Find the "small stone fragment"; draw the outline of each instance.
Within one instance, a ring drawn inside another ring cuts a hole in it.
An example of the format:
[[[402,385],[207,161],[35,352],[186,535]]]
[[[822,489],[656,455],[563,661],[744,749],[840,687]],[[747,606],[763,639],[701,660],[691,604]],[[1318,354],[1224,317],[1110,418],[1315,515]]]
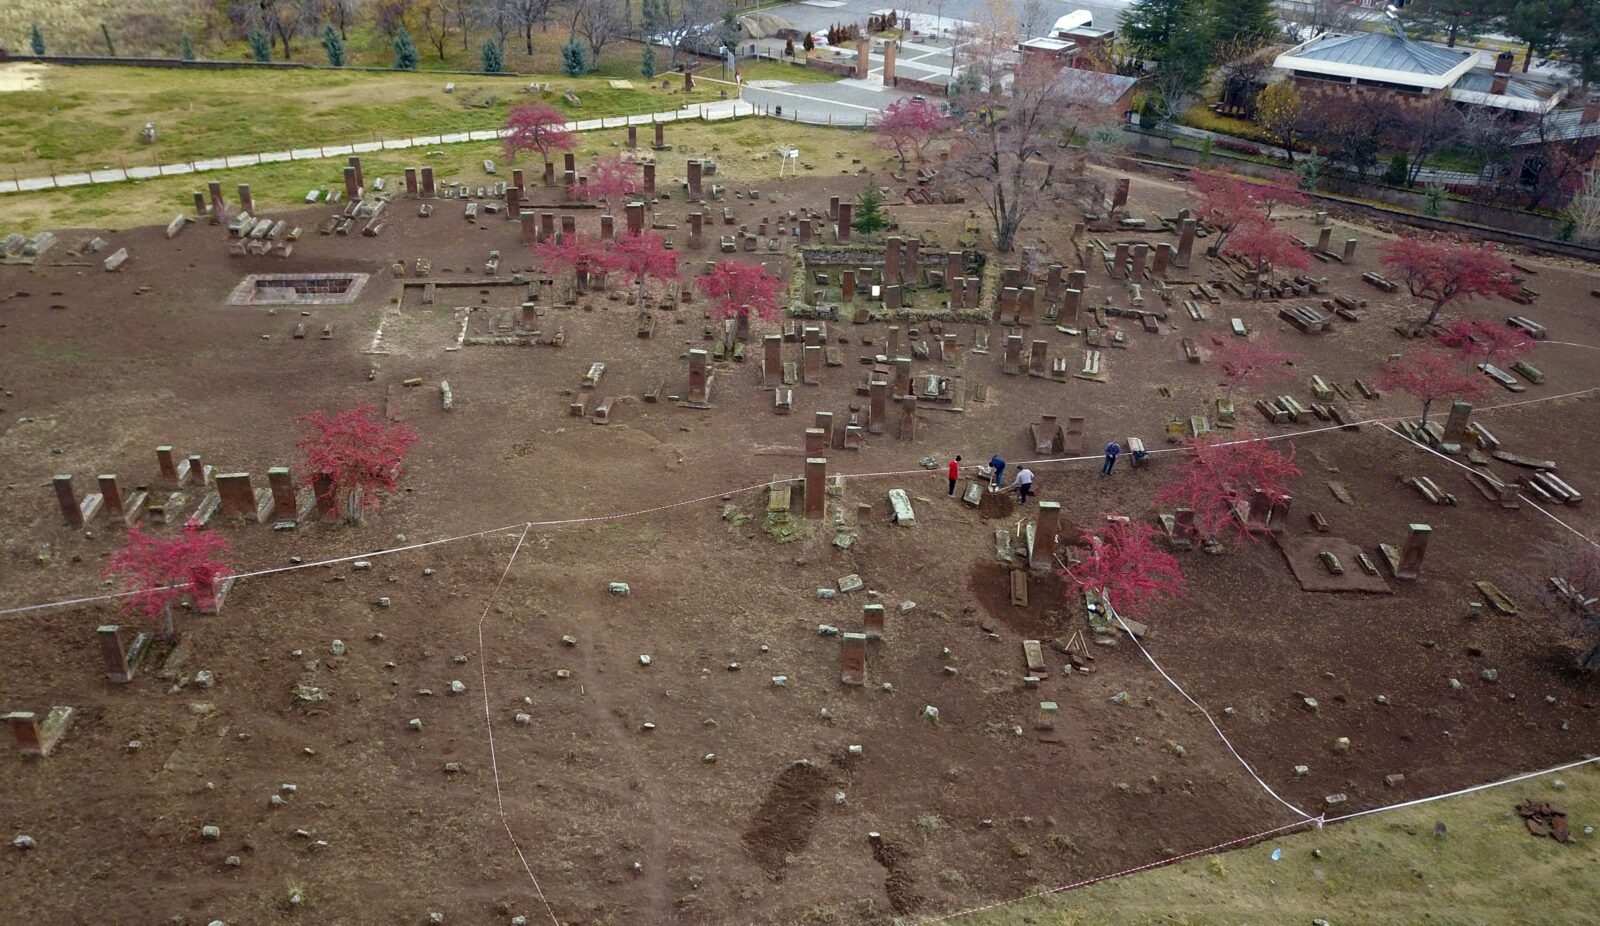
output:
[[[450,694],[457,695],[465,693],[467,689],[464,683],[458,680],[452,680],[450,683]]]
[[[217,826],[211,825],[204,825],[201,830],[201,834],[202,838],[208,841],[215,841],[219,839],[221,835],[220,830]]]

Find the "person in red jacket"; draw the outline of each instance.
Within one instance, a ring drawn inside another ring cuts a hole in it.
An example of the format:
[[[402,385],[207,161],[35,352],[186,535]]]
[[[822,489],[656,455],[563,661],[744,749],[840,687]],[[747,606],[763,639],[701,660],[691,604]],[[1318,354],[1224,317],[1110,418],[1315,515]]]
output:
[[[960,474],[960,463],[962,459],[960,455],[956,455],[948,464],[949,496],[954,497]]]

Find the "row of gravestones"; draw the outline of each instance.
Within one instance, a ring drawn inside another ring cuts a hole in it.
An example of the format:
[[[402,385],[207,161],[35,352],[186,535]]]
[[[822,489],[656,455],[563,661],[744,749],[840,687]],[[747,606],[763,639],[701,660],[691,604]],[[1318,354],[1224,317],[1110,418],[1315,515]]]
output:
[[[206,526],[219,514],[225,521],[270,524],[283,531],[315,516],[325,524],[339,520],[336,493],[331,479],[320,475],[310,487],[297,488],[289,467],[273,467],[268,470],[268,487],[255,488],[250,473],[217,473],[196,454],[177,462],[171,446],[156,447],[160,476],[151,486],[140,486],[125,494],[115,473],[97,476],[98,491],[79,498],[72,474],[58,474],[52,479],[62,517],[69,527],[84,528],[104,515],[109,524],[132,527],[142,522],[157,524],[185,523]],[[184,489],[208,489],[186,518],[182,515],[189,502]]]

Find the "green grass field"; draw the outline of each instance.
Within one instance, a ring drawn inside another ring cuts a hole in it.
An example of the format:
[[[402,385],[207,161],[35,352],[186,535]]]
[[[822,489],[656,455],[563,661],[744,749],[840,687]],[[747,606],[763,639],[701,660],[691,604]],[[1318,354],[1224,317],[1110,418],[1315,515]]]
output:
[[[840,76],[820,70],[777,61],[747,61],[741,64],[740,70],[745,80],[780,80],[792,83],[825,83],[840,80]]]
[[[530,78],[453,77],[455,93],[443,93],[445,79],[437,75],[324,71],[178,71],[149,68],[47,67],[41,74],[42,89],[0,93],[0,162],[21,177],[139,164],[174,163],[216,156],[501,126],[511,105],[543,99],[577,119],[663,111],[718,98],[720,85],[703,82],[687,95],[676,80],[668,90],[640,79],[629,89],[612,88],[606,78],[540,78],[555,85],[554,93],[519,94]],[[141,143],[138,132],[148,120],[156,124],[159,139],[152,146]],[[566,103],[562,90],[574,91],[579,105]]]
[[[1026,902],[952,921],[953,926],[1167,926],[1308,926],[1320,918],[1336,926],[1414,926],[1418,923],[1553,926],[1592,921],[1596,865],[1600,860],[1600,836],[1582,836],[1583,826],[1600,826],[1600,772],[1592,765],[1563,773],[1291,835],[1064,894]],[[1568,845],[1530,836],[1513,808],[1526,797],[1563,806],[1576,839]],[[1083,859],[1084,876],[1102,873],[1092,859]],[[1436,820],[1447,827],[1443,839],[1433,835]],[[1282,847],[1281,860],[1271,860],[1272,849]],[[1554,789],[1554,779],[1564,780],[1565,790]]]
[[[275,163],[152,180],[102,184],[17,194],[0,194],[0,230],[30,233],[45,229],[80,228],[88,229],[117,228],[167,222],[177,213],[192,214],[192,191],[204,189],[208,179],[222,179],[226,188],[249,182],[259,210],[265,213],[302,205],[307,190],[342,186],[342,158]],[[885,169],[893,159],[874,146],[874,137],[858,131],[786,124],[776,120],[749,118],[719,123],[688,122],[667,125],[668,141],[689,146],[691,154],[674,156],[680,166],[684,157],[702,154],[716,158],[723,169],[753,182],[777,177],[778,161],[768,155],[777,148],[799,146],[815,152],[819,171],[859,158],[868,169]],[[404,167],[430,164],[441,178],[486,184],[481,161],[494,158],[501,167],[499,179],[507,179],[509,168],[498,145],[486,142],[439,146],[434,157],[419,149],[362,155],[364,174],[399,184]],[[626,141],[625,129],[582,133],[576,153],[581,163]],[[519,163],[538,174],[541,162],[537,156],[524,156]]]

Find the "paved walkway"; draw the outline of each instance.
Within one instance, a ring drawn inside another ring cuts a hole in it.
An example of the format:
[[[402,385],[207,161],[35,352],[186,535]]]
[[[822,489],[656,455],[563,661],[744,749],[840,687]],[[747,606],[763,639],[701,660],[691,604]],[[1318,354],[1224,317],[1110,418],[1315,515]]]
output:
[[[167,165],[122,168],[0,181],[0,193],[14,193],[174,176],[278,162],[345,157],[351,155],[477,141],[494,141],[504,136],[507,131],[490,129],[407,138],[301,148],[284,151],[226,156]],[[566,129],[578,132],[684,120],[716,121],[758,114],[757,106],[748,101],[735,99],[694,105],[675,111],[585,120],[566,124]]]

